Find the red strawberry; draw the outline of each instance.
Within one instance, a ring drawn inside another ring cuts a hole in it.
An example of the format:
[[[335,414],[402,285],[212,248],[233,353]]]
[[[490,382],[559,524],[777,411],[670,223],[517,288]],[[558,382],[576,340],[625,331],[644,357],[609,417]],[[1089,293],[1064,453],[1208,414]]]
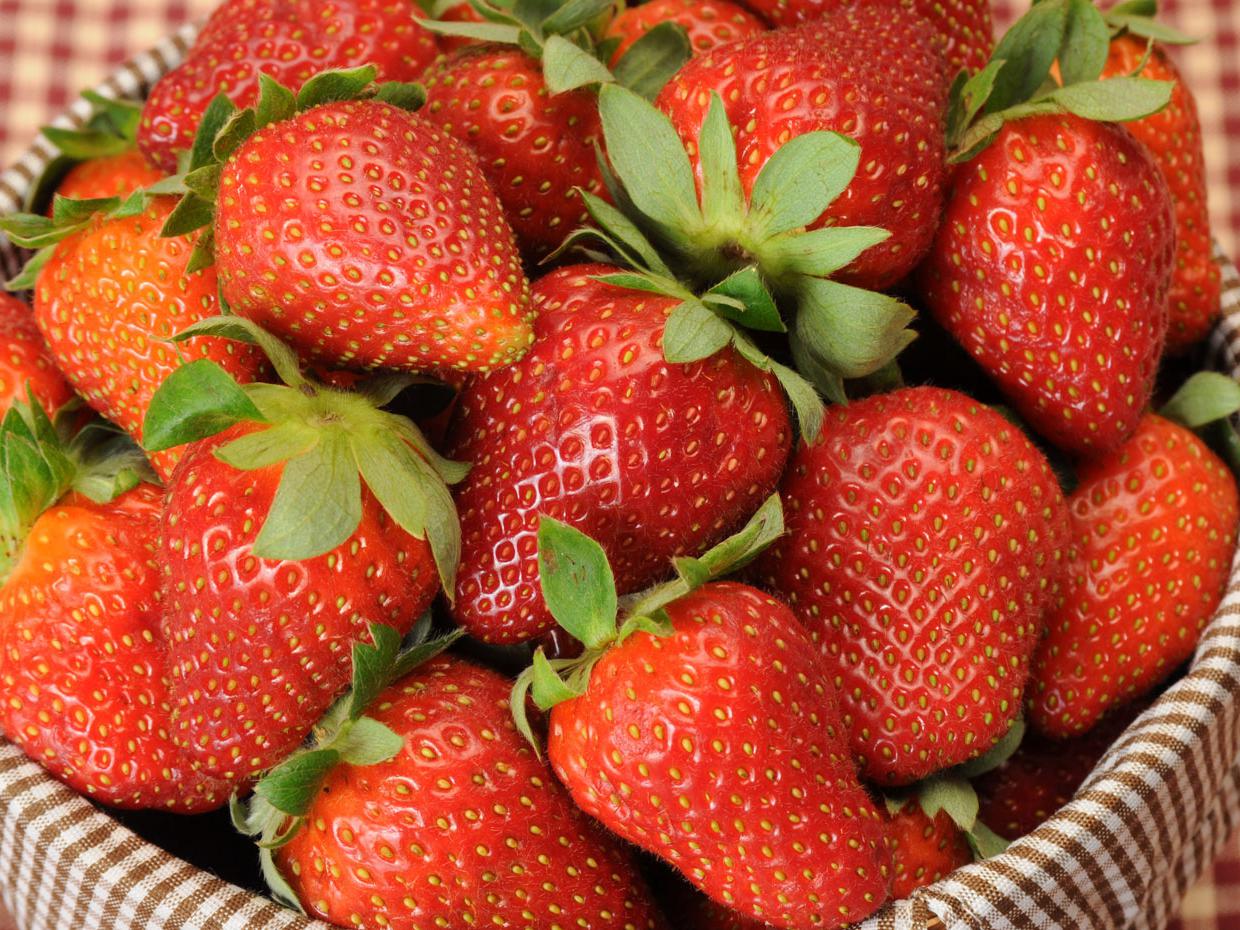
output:
[[[1070,498],[1072,533],[1076,543],[1063,602],[1049,619],[1048,632],[1034,660],[1030,697],[1030,720],[1041,732],[1060,738],[1089,731],[1106,712],[1149,691],[1192,653],[1200,633],[1218,606],[1225,589],[1239,521],[1236,484],[1224,465],[1191,431],[1150,413],[1127,442],[1107,456],[1086,463],[1079,470],[1080,484]]]
[[[1020,709],[1031,655],[1044,629],[1044,615],[1054,604],[1069,538],[1064,498],[1044,457],[1022,433],[994,411],[956,392],[927,387],[906,389],[830,409],[819,441],[796,450],[781,487],[790,532],[760,560],[756,575],[788,602],[812,635],[841,693],[842,714],[865,777],[883,784],[907,784],[987,752],[1007,731]]]
[[[912,801],[905,804],[889,818],[894,878],[891,895],[897,899],[910,897],[915,890],[940,880],[956,869],[972,862],[974,857],[966,836],[956,824],[946,810],[939,809],[933,818],[927,816],[919,803]]]
[[[233,310],[288,340],[307,359],[341,367],[483,371],[512,362],[524,352],[530,340],[528,286],[503,211],[469,150],[417,115],[379,101],[345,101],[318,106],[259,130],[236,149],[223,165],[214,224],[216,259],[223,293]]]
[[[945,217],[921,277],[925,300],[937,318],[987,371],[1026,420],[1044,437],[1071,452],[1096,455],[1122,442],[1133,432],[1150,397],[1167,327],[1167,293],[1174,253],[1173,216],[1166,185],[1153,159],[1125,128],[1069,115],[1030,117],[1005,124],[992,145],[956,171]]]
[[[73,392],[57,368],[37,327],[29,307],[15,297],[0,292],[0,417],[6,412],[15,401],[28,399],[28,388],[50,415],[73,398]]]
[[[860,168],[848,187],[813,226],[877,226],[892,232],[891,238],[863,253],[840,277],[876,290],[895,283],[912,269],[929,247],[939,220],[945,176],[944,124],[947,90],[944,63],[930,36],[933,32],[923,17],[885,2],[841,9],[802,27],[762,34],[709,52],[690,61],[668,83],[655,102],[670,118],[693,156],[695,171],[702,173],[696,142],[714,92],[718,94],[735,129],[742,183],[748,195],[762,167],[789,138],[817,130],[836,131],[855,138],[861,146]]]
[[[486,22],[481,15],[468,0],[447,7],[438,13],[438,18],[445,22],[476,24]],[[478,40],[458,36],[444,35],[438,35],[437,39],[439,46],[443,52],[450,54],[465,48],[482,43]]]
[[[455,493],[462,520],[463,546],[453,615],[472,635],[489,642],[519,642],[536,637],[554,626],[539,590],[536,536],[540,513],[567,521],[600,541],[612,561],[621,591],[636,590],[666,575],[671,556],[697,553],[728,534],[773,490],[791,443],[791,424],[776,382],[728,349],[689,366],[666,362],[660,343],[665,319],[678,301],[598,282],[592,278],[617,269],[595,265],[559,269],[535,283],[536,340],[528,355],[517,364],[466,385],[449,441],[453,456],[474,465]]]
[[[163,809],[186,813],[213,809],[225,803],[232,787],[194,773],[168,737],[169,713],[164,644],[158,633],[158,574],[155,563],[160,491],[143,483],[108,502],[96,502],[70,489],[46,484],[46,476],[9,472],[1,492],[6,500],[5,548],[0,596],[0,680],[6,696],[0,714],[5,735],[58,778],[96,801],[119,807]],[[132,469],[127,480],[99,472],[97,460],[94,475],[77,466],[72,482],[109,496],[138,480]],[[0,445],[18,445],[12,411],[0,432]],[[47,493],[40,504],[51,503],[42,514],[22,514],[23,504],[41,496],[35,491]],[[139,463],[140,453],[132,448],[128,459]],[[18,526],[6,523],[19,514]]]
[[[163,178],[163,173],[149,164],[141,153],[136,150],[129,150],[118,154],[103,156],[83,161],[72,167],[58,185],[56,192],[59,196],[83,200],[118,196],[124,198],[139,189],[150,186]]]
[[[469,144],[477,154],[484,173],[502,203],[526,257],[539,260],[559,246],[567,234],[587,218],[576,187],[598,194],[603,190],[596,149],[602,140],[595,94],[585,89],[553,93],[547,87],[540,62],[519,49],[492,45],[460,53],[445,60],[427,74],[426,118]]]
[[[933,24],[936,37],[945,50],[953,73],[963,68],[976,72],[987,64],[993,45],[993,20],[990,0],[900,0],[905,9],[914,10]],[[851,0],[745,0],[746,4],[778,27],[787,27],[818,19],[848,5]]]
[[[1176,257],[1169,295],[1170,323],[1167,340],[1168,351],[1181,352],[1206,336],[1219,314],[1220,270],[1214,259],[1207,207],[1202,132],[1195,99],[1164,49],[1130,34],[1112,41],[1104,76],[1131,75],[1143,62],[1142,77],[1175,82],[1171,104],[1154,115],[1125,125],[1134,136],[1152,152],[1170,189],[1175,210]]]
[[[763,921],[748,917],[732,908],[721,905],[682,881],[670,898],[666,911],[677,916],[679,930],[773,930],[771,925]]]
[[[662,22],[673,22],[685,28],[694,54],[701,54],[718,46],[767,31],[765,23],[741,6],[726,0],[653,0],[638,6],[628,8],[615,17],[607,27],[606,36],[620,40],[612,56],[611,64],[615,65],[632,44]]]
[[[327,69],[374,65],[381,81],[415,81],[437,55],[435,38],[418,24],[419,8],[410,0],[225,0],[206,23],[182,64],[168,72],[153,88],[144,107],[138,139],[141,149],[152,162],[168,172],[176,171],[178,152],[189,149],[203,114],[216,94],[225,93],[240,107],[250,107],[258,98],[260,72],[296,90],[312,76]]]
[[[279,869],[309,914],[334,922],[406,930],[442,925],[548,928],[588,927],[592,930],[652,930],[663,925],[628,851],[577,810],[550,771],[514,729],[507,707],[510,682],[495,673],[453,657],[433,660],[383,692],[372,706],[371,716],[399,736],[401,748],[391,760],[364,767],[343,763],[330,770],[307,810],[305,826],[275,854]]]

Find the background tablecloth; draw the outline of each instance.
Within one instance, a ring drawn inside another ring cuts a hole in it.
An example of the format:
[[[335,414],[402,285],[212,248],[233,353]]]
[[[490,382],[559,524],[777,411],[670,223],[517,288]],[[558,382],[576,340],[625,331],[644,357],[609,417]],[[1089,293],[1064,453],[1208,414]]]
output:
[[[110,69],[181,24],[207,14],[217,0],[0,0],[0,166],[8,163],[29,143],[42,123],[65,106],[81,88],[98,82]],[[1162,0],[1164,18],[1203,40],[1197,45],[1177,51],[1178,60],[1196,96],[1205,130],[1211,213],[1216,236],[1230,255],[1237,256],[1240,243],[1240,0]],[[1186,899],[1181,917],[1171,930],[1240,930],[1240,836]],[[1009,0],[995,0],[998,22],[1007,22],[1026,5]],[[6,917],[0,912],[0,930],[8,930]]]

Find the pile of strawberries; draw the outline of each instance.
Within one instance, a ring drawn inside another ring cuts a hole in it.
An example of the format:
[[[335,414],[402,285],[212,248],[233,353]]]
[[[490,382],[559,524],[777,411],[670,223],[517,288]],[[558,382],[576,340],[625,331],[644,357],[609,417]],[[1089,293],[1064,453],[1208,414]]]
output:
[[[96,115],[81,131],[47,130],[61,151],[29,213],[0,219],[0,229],[34,254],[1,303],[0,727],[49,772],[101,804],[197,815],[229,804],[277,898],[344,927],[563,930],[823,930],[848,924],[1024,834],[1064,804],[1110,744],[1184,664],[1220,599],[1236,541],[1239,384],[1195,368],[1219,308],[1195,105],[1163,46],[1184,40],[1136,0],[1101,11],[1088,0],[1041,0],[996,44],[987,0],[658,0],[624,9],[613,0],[473,0],[419,7],[411,0],[225,0],[181,63],[140,103],[92,97]]]

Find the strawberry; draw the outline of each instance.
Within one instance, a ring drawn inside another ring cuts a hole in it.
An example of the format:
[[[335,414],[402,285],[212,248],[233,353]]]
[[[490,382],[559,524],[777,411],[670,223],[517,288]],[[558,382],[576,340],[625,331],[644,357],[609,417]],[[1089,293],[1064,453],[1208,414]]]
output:
[[[661,23],[670,22],[678,24],[686,30],[694,54],[701,54],[718,46],[751,36],[767,30],[765,23],[741,6],[728,0],[653,0],[623,11],[608,24],[605,36],[620,40],[612,54],[611,64],[616,65],[635,42]]]
[[[1044,616],[1055,602],[1069,537],[1064,499],[1045,458],[1019,430],[994,411],[952,391],[921,386],[830,408],[820,438],[797,448],[780,487],[790,532],[761,558],[754,575],[789,604],[810,633],[840,691],[843,721],[865,777],[885,785],[907,784],[987,752],[1008,731],[1021,706],[1031,655],[1044,629]]]
[[[0,428],[0,447],[8,464],[0,492],[4,500],[3,565],[0,587],[0,680],[6,696],[0,716],[4,734],[61,781],[101,803],[124,808],[154,808],[190,814],[224,805],[233,786],[196,774],[168,737],[169,711],[164,642],[158,636],[158,574],[155,563],[161,492],[140,479],[141,452],[94,423],[69,442],[54,430],[40,407],[12,407]]]
[[[898,899],[910,897],[916,889],[939,881],[957,868],[972,862],[974,857],[966,837],[946,810],[940,809],[933,817],[929,817],[918,803],[909,801],[890,814],[889,828],[894,875],[891,896]]]
[[[75,396],[57,368],[37,327],[29,307],[15,297],[0,292],[0,417],[16,402],[25,398],[29,389],[44,408],[52,415]]]
[[[239,378],[252,379],[262,371],[261,357],[251,349],[211,338],[191,341],[179,351],[166,341],[182,329],[218,312],[217,281],[213,270],[188,271],[193,243],[187,238],[162,238],[159,232],[176,205],[170,197],[155,197],[139,212],[106,210],[116,201],[58,201],[53,218],[12,216],[2,223],[18,243],[44,247],[13,286],[34,285],[34,317],[58,366],[75,390],[94,408],[141,442],[142,423],[151,399],[161,380],[190,358],[213,359]],[[177,452],[164,452],[153,459],[158,473],[167,479],[176,463]]]
[[[413,85],[374,85],[374,68],[320,74],[296,96],[267,78],[257,107],[230,118],[227,102],[214,105],[192,156],[186,194],[166,232],[184,233],[208,224],[222,294],[234,311],[290,342],[307,361],[333,367],[481,372],[513,362],[530,342],[528,287],[504,213],[469,150],[405,107],[421,103],[421,89]]]
[[[447,446],[453,457],[473,462],[473,468],[455,492],[464,534],[453,616],[475,637],[498,644],[530,640],[555,626],[539,591],[536,536],[540,513],[565,520],[599,540],[615,566],[618,586],[627,593],[663,577],[672,556],[696,553],[722,538],[753,512],[775,486],[792,440],[789,417],[774,380],[728,349],[689,366],[666,362],[661,344],[665,321],[678,301],[597,281],[595,277],[617,270],[599,264],[558,269],[535,283],[536,339],[528,355],[517,364],[465,386]]]
[[[59,152],[37,184],[33,202],[41,203],[44,189],[54,187],[55,193],[65,198],[86,200],[115,197],[126,198],[136,190],[150,186],[162,179],[163,173],[151,165],[136,147],[136,133],[142,105],[132,101],[109,98],[88,90],[82,96],[91,104],[91,114],[80,128],[45,127],[41,133]]]
[[[371,705],[369,719],[395,736],[391,758],[372,764],[335,763],[322,777],[292,838],[275,853],[275,866],[307,913],[340,925],[379,926],[401,930],[450,925],[522,928],[587,927],[593,930],[651,930],[665,926],[627,850],[577,810],[549,769],[517,733],[506,707],[511,682],[494,672],[455,657],[439,657],[386,688]]]
[[[679,579],[642,597],[617,621],[615,589],[602,547],[577,531],[544,517],[539,534],[541,585],[556,620],[586,646],[579,659],[548,660],[541,651],[514,691],[514,710],[524,710],[524,688],[532,685],[535,702],[550,710],[549,761],[579,806],[618,835],[665,859],[714,900],[780,928],[839,927],[865,918],[885,901],[891,880],[884,819],[857,780],[827,667],[788,608],[747,585],[709,580],[736,568],[783,529],[774,497],[740,536],[695,559],[678,560]]]
[[[772,926],[766,922],[749,917],[729,907],[720,904],[703,894],[687,883],[678,881],[678,887],[669,896],[667,911],[678,916],[679,922],[677,926],[683,930],[772,930]]]
[[[150,186],[162,179],[163,173],[149,165],[144,156],[136,150],[128,150],[117,154],[101,156],[80,162],[68,171],[57,187],[57,194],[67,198],[85,200],[118,196],[124,199],[137,190]]]
[[[953,73],[963,69],[978,71],[987,64],[993,45],[993,18],[990,0],[900,0],[904,9],[914,11],[933,25],[934,36],[945,52]],[[819,19],[849,5],[849,0],[745,0],[747,6],[759,13],[777,27],[789,27]]]
[[[1063,602],[1049,618],[1048,632],[1034,660],[1030,694],[1030,721],[1041,733],[1061,738],[1089,731],[1107,711],[1148,692],[1193,653],[1199,634],[1219,604],[1225,589],[1240,520],[1235,482],[1224,464],[1189,430],[1157,415],[1147,414],[1130,440],[1109,454],[1081,465],[1078,486],[1069,499],[1074,547]]]
[[[1182,352],[1207,336],[1219,314],[1220,268],[1214,261],[1207,206],[1202,132],[1195,99],[1164,48],[1136,35],[1126,34],[1112,41],[1104,75],[1127,75],[1138,71],[1145,77],[1172,82],[1174,87],[1170,104],[1158,113],[1127,124],[1129,131],[1152,152],[1169,187],[1175,209],[1176,255],[1169,295],[1170,326],[1167,338],[1168,352]]]
[[[772,154],[791,138],[816,130],[833,130],[855,138],[861,147],[860,169],[846,189],[811,226],[874,226],[890,231],[889,239],[867,251],[845,270],[842,279],[877,290],[897,282],[914,267],[930,245],[940,216],[945,178],[943,137],[947,94],[945,66],[925,18],[884,0],[878,3],[841,8],[800,28],[764,33],[694,58],[671,79],[656,100],[690,150],[700,185],[703,171],[696,143],[715,92],[735,130],[742,184],[748,195]]]
[[[212,13],[183,61],[154,84],[143,110],[137,141],[147,158],[168,173],[176,172],[178,153],[189,149],[208,105],[219,94],[226,94],[242,109],[257,102],[262,73],[295,90],[324,69],[373,65],[382,81],[415,81],[438,54],[434,37],[419,25],[420,8],[410,0],[226,0]]]

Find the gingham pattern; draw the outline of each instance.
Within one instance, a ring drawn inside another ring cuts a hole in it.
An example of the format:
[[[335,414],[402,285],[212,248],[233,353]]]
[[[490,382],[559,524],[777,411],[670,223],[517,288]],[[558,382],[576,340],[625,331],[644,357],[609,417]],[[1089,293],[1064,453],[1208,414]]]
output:
[[[1029,928],[1161,930],[1178,908],[1186,888],[1211,860],[1240,818],[1240,561],[1236,562],[1226,600],[1204,636],[1190,673],[1143,715],[1107,755],[1075,801],[999,858],[965,868],[861,925],[864,930],[1025,930]],[[24,930],[323,930],[325,925],[307,920],[192,867],[149,844],[46,775],[12,746],[0,743],[0,900]],[[105,93],[134,97],[178,58],[190,33],[186,30],[117,72],[102,88]],[[1225,272],[1224,319],[1214,340],[1220,367],[1240,376],[1240,280],[1229,265]],[[39,144],[0,178],[0,213],[17,210],[48,152]],[[0,266],[10,273],[20,259],[0,243]],[[73,108],[63,121],[81,119],[81,108]],[[7,2],[0,0],[0,23]]]

